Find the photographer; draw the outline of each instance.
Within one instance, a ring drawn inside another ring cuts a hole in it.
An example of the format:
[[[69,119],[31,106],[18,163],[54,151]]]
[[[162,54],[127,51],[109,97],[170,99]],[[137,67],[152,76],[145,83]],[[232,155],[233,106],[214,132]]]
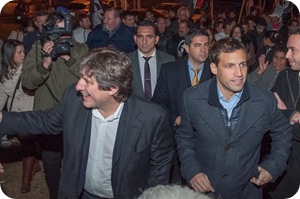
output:
[[[33,110],[45,110],[51,107],[58,102],[65,88],[72,83],[77,82],[80,76],[77,62],[80,62],[81,58],[88,52],[88,48],[86,44],[79,44],[74,41],[72,41],[73,45],[67,42],[72,40],[71,30],[69,17],[55,12],[49,16],[44,25],[43,30],[42,38],[36,42],[32,48],[28,53],[23,66],[22,80],[23,86],[29,89],[36,89]],[[62,139],[61,135],[39,135],[39,141],[42,152],[42,157],[46,181],[49,189],[51,199],[56,199],[61,172],[61,159]]]

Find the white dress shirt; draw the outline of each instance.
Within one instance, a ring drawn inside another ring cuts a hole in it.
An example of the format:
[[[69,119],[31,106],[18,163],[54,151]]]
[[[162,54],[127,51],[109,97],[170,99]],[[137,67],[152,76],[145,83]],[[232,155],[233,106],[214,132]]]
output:
[[[85,185],[84,189],[91,194],[99,197],[110,198],[114,198],[113,193],[111,181],[112,166],[112,162],[114,146],[120,117],[123,109],[124,103],[121,103],[115,113],[108,117],[104,118],[97,109],[93,109],[92,114],[92,124],[91,131],[90,144],[86,174]]]

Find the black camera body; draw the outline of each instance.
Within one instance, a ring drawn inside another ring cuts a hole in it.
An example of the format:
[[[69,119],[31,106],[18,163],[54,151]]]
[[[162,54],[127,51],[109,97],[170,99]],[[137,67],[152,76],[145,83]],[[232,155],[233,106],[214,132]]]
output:
[[[65,27],[63,28],[55,26],[50,26],[52,25],[44,23],[43,28],[42,39],[45,41],[53,41],[54,43],[54,47],[50,55],[52,58],[56,58],[58,54],[66,54],[70,53],[71,47],[73,42],[72,38],[60,38],[63,36],[72,34],[72,30],[71,15],[61,11],[59,14],[61,14],[64,18],[64,23]]]

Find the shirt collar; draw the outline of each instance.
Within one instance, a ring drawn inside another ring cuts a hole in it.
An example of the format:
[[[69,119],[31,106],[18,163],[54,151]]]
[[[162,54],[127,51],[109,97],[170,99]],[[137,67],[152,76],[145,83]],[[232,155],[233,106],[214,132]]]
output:
[[[221,91],[218,85],[217,84],[217,89],[219,100],[225,101],[228,102],[228,101],[224,96]],[[241,99],[242,94],[243,92],[243,88],[241,91],[234,94],[229,101],[235,98],[240,99]]]
[[[188,60],[187,65],[188,63],[189,70],[193,70],[191,69],[195,68],[192,64],[189,59]],[[201,63],[200,66],[200,70],[203,70],[204,63]]]
[[[101,122],[110,122],[117,119],[120,119],[121,114],[123,109],[124,103],[125,102],[121,102],[119,106],[115,112],[113,114],[106,118],[104,118],[97,108],[94,108],[92,111],[93,116],[100,119]]]
[[[138,48],[138,55],[139,59],[143,59],[144,55],[145,56]],[[156,58],[156,48],[151,55],[151,57]]]

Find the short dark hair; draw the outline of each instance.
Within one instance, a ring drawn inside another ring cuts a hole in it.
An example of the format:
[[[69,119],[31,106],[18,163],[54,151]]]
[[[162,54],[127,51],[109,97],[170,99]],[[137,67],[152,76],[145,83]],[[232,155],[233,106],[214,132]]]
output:
[[[192,40],[194,37],[201,36],[206,36],[209,40],[209,36],[207,32],[207,31],[201,28],[199,29],[194,29],[191,31],[189,31],[185,37],[185,44],[189,46],[190,46],[191,42],[192,44]]]
[[[131,11],[127,10],[126,9],[123,13],[122,11],[121,18],[122,19],[126,20],[127,16],[135,16],[135,13]]]
[[[119,102],[126,101],[128,98],[131,92],[132,72],[132,68],[130,59],[126,55],[126,54],[117,50],[112,46],[107,47],[99,48],[91,50],[88,55],[84,57],[80,65],[80,71],[85,70],[86,75],[89,77],[94,77],[99,85],[99,89],[108,91],[114,88],[118,88],[118,92],[114,96],[115,100]]]
[[[80,22],[85,18],[89,17],[89,15],[83,12],[77,11],[79,12],[75,12],[74,20],[73,29],[74,29],[80,26]]]
[[[237,50],[241,50],[245,51],[245,53],[247,52],[245,46],[239,41],[235,39],[230,37],[226,37],[214,43],[214,44],[210,50],[210,54],[211,62],[215,64],[217,66],[220,61],[220,54],[223,53],[231,53]]]
[[[35,19],[38,17],[44,16],[48,16],[49,14],[46,10],[42,9],[38,10],[35,14]]]
[[[158,31],[157,28],[157,27],[153,22],[145,20],[142,20],[142,21],[138,23],[136,30],[140,27],[145,26],[143,27],[150,26],[148,27],[153,27],[155,34],[156,36]]]
[[[287,45],[278,45],[274,47],[274,51],[275,53],[278,52],[282,52],[286,54],[288,50],[289,49],[285,46]]]

